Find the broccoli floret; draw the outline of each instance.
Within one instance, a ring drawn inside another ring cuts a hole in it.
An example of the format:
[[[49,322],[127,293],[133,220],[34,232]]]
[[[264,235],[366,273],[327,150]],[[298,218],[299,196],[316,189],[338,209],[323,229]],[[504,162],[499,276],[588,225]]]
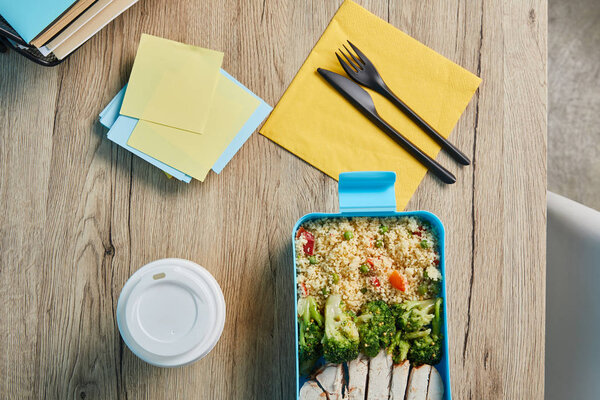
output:
[[[360,340],[359,344],[359,348],[362,353],[369,357],[375,357],[379,351],[380,347],[380,343],[378,334],[376,329],[372,329],[371,319],[372,321],[372,315],[365,315],[357,318],[357,324],[359,335]]]
[[[357,319],[357,324],[360,338],[360,342],[359,346],[361,351],[366,355],[370,357],[375,357],[381,348],[389,345],[396,330],[395,323],[395,319],[388,305],[384,301],[370,301],[364,305],[361,310],[361,314]]]
[[[341,296],[338,294],[333,294],[328,297],[325,307],[325,332],[322,341],[324,357],[330,362],[335,363],[341,363],[355,359],[358,355],[359,335],[357,327],[351,314],[344,310],[341,305]]]
[[[409,337],[413,338],[408,355],[408,359],[413,363],[417,365],[424,364],[435,365],[439,363],[442,356],[443,336],[441,332],[442,317],[441,312],[442,298],[438,298],[434,300],[433,305],[431,325],[431,329],[422,330],[417,332],[411,332],[404,335],[405,339]]]
[[[298,300],[298,309],[299,331],[298,343],[299,347],[299,357],[301,365],[301,372],[309,372],[312,367],[322,354],[322,347],[321,343],[324,333],[323,316],[319,313],[315,299],[311,296]]]
[[[433,318],[431,323],[432,329],[432,337],[437,338],[441,338],[441,323],[442,325],[441,312],[442,299],[441,297],[436,299],[434,307],[434,318]]]
[[[388,348],[388,354],[392,354],[392,359],[395,364],[398,364],[406,360],[410,347],[410,342],[406,340],[402,337],[402,332],[398,331],[393,337],[390,344]]]
[[[425,337],[431,335],[431,329],[426,329],[426,330],[411,332],[406,332],[403,336],[403,338],[407,340],[411,340]]]
[[[434,338],[430,335],[413,340],[408,354],[408,358],[413,364],[418,365],[424,364],[435,365],[441,361],[442,353],[442,341],[440,337]]]
[[[430,324],[434,317],[434,312],[435,300],[424,300],[422,301],[406,301],[392,306],[392,312],[396,320],[396,325],[397,329],[407,332],[413,332],[421,330],[426,326]]]

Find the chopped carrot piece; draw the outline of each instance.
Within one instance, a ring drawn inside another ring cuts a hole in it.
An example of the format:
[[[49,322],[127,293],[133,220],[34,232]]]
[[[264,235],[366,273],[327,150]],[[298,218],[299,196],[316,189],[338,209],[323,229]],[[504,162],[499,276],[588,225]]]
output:
[[[406,290],[406,286],[407,282],[406,278],[401,274],[397,271],[395,270],[390,274],[389,278],[390,284],[395,288],[403,292]]]

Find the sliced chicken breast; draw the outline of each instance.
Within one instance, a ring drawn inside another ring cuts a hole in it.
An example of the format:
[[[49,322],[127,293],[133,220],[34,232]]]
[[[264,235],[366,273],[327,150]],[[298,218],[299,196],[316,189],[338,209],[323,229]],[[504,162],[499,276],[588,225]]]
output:
[[[299,394],[299,400],[326,400],[327,396],[325,392],[321,389],[316,381],[307,381],[302,387]]]
[[[393,363],[392,358],[383,348],[378,354],[378,355],[370,360],[369,368],[368,387],[368,393],[367,398],[370,400],[388,400],[390,392],[391,375]]]
[[[347,400],[365,400],[367,378],[369,365],[368,364],[368,358],[361,353],[358,358],[349,362],[348,363],[348,385]]]
[[[431,369],[428,386],[428,390],[426,400],[442,400],[444,392],[444,387],[442,379],[439,373],[435,367],[432,367]]]
[[[420,365],[422,366],[412,368],[409,377],[408,385],[407,389],[406,400],[426,400],[429,377],[432,367],[428,365]]]
[[[404,360],[401,364],[394,365],[392,371],[391,385],[390,392],[390,400],[404,400],[405,398],[408,380],[409,376],[410,364],[408,360]]]
[[[329,400],[342,400],[343,374],[343,369],[342,364],[328,364],[317,374],[316,379],[328,395]]]

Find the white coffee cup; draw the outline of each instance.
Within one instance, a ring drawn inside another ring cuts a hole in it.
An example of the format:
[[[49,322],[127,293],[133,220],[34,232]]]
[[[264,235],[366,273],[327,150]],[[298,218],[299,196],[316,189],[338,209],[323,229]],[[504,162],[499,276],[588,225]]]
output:
[[[173,367],[185,365],[196,361],[207,355],[218,342],[224,327],[226,311],[224,296],[218,283],[206,269],[191,261],[180,259],[162,259],[150,263],[142,267],[131,276],[122,289],[117,306],[117,319],[119,330],[124,341],[134,354],[150,364],[161,367]]]

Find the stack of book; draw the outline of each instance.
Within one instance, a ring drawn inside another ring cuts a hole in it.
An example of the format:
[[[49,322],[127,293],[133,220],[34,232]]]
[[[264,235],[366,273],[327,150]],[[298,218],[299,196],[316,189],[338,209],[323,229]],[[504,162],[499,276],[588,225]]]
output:
[[[3,35],[13,47],[28,48],[39,51],[43,57],[52,56],[59,60],[64,59],[96,33],[132,5],[139,0],[0,0],[0,15],[18,35],[22,41],[10,35]]]

